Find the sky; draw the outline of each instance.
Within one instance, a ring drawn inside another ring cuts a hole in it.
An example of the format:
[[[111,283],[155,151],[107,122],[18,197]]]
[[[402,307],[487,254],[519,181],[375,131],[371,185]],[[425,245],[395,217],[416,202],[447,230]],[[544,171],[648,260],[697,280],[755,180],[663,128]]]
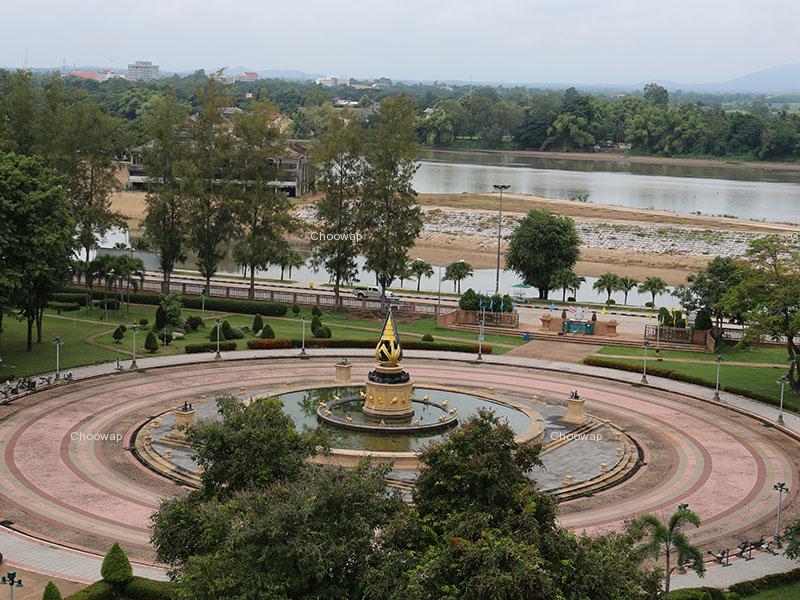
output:
[[[395,79],[484,81],[505,83],[631,83],[654,80],[694,83],[723,81],[772,66],[800,61],[800,38],[796,31],[800,9],[797,0],[417,0],[138,0],[129,3],[102,0],[0,0],[0,66],[23,67],[27,51],[28,66],[93,65],[122,69],[135,60],[150,60],[169,71],[242,66],[255,69],[281,69],[366,78],[385,76]]]

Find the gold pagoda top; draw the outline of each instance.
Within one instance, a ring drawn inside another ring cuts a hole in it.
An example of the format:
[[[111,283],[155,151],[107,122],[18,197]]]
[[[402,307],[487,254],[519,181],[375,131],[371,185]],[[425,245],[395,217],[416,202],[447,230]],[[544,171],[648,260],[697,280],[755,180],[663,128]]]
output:
[[[402,349],[392,309],[390,307],[385,321],[380,339],[376,347],[375,354],[377,360],[382,366],[389,367],[396,367],[402,359]]]

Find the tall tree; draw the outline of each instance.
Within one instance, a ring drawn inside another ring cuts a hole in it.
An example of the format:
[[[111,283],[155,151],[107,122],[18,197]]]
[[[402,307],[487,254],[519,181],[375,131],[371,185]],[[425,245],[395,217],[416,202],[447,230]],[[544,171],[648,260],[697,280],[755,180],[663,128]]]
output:
[[[158,251],[162,277],[162,292],[168,294],[171,276],[176,263],[185,260],[186,230],[188,217],[179,179],[177,175],[180,169],[179,165],[187,151],[188,140],[186,136],[189,125],[189,107],[171,96],[155,96],[146,104],[143,118],[148,142],[144,148],[143,159],[149,178],[147,185],[146,214],[143,223],[146,237]]]
[[[728,315],[723,300],[725,294],[744,280],[747,275],[747,265],[731,258],[718,256],[711,260],[705,268],[686,278],[690,286],[678,286],[672,294],[680,299],[681,305],[689,311],[707,310],[715,319],[717,327],[721,327],[723,318]]]
[[[459,260],[452,263],[446,267],[445,271],[444,280],[453,281],[454,287],[454,291],[460,294],[461,282],[473,274],[473,269],[471,265],[463,260]]]
[[[593,284],[593,289],[599,291],[605,291],[607,294],[607,304],[611,299],[612,293],[620,288],[620,276],[614,273],[608,272],[601,275]]]
[[[667,284],[662,278],[655,276],[651,276],[646,278],[638,287],[639,293],[650,293],[652,297],[652,304],[655,308],[656,297],[666,292],[667,290]]]
[[[329,116],[325,133],[321,135],[312,148],[311,156],[317,179],[317,186],[323,196],[316,202],[317,235],[312,234],[312,265],[322,267],[329,274],[334,285],[335,302],[337,306],[341,304],[340,286],[354,281],[358,273],[357,259],[360,249],[357,210],[363,175],[363,153],[364,135],[359,121],[339,112]]]
[[[21,154],[29,155],[34,153],[36,138],[37,99],[33,89],[31,73],[25,70],[17,70],[12,73],[4,70],[0,70],[0,152],[9,151]]]
[[[532,210],[518,224],[514,231],[510,234],[508,248],[506,252],[506,266],[520,275],[524,283],[537,288],[541,299],[548,299],[549,292],[553,287],[552,278],[555,273],[564,269],[572,269],[578,259],[580,239],[573,220],[567,217],[560,217],[542,210]]]
[[[585,280],[585,278],[579,276],[571,269],[561,269],[553,274],[551,281],[552,289],[562,289],[562,302],[566,300],[566,294],[568,290],[577,290]]]
[[[296,228],[296,223],[290,214],[291,203],[285,193],[277,187],[276,182],[280,180],[282,172],[282,159],[286,153],[286,140],[276,121],[277,114],[273,105],[265,101],[257,101],[250,112],[237,113],[233,118],[233,147],[231,176],[237,183],[235,211],[241,233],[234,250],[234,258],[249,271],[249,298],[253,300],[255,292],[255,271],[276,262],[279,254],[287,249],[286,235]]]
[[[0,222],[4,231],[0,236],[0,303],[12,302],[27,321],[27,349],[32,351],[34,323],[37,327],[38,341],[42,340],[42,321],[43,311],[48,299],[69,278],[74,244],[75,223],[61,185],[61,180],[38,158],[11,154],[0,155]]]
[[[188,246],[196,253],[198,270],[205,279],[205,293],[209,292],[210,282],[224,256],[223,246],[236,232],[234,216],[236,206],[234,200],[239,191],[230,176],[234,140],[231,131],[231,124],[226,118],[223,111],[227,104],[224,85],[213,78],[209,78],[197,91],[199,110],[190,123],[189,130],[190,143],[185,154],[186,159],[180,162],[178,176],[182,186],[182,193],[186,201]]]
[[[368,130],[365,148],[363,196],[359,208],[366,268],[375,272],[378,283],[384,295],[386,290],[405,268],[408,251],[414,244],[422,228],[421,211],[416,201],[416,193],[412,186],[412,179],[418,167],[416,161],[418,149],[415,139],[415,112],[414,101],[401,95],[382,100],[376,124]]]
[[[434,270],[431,264],[424,260],[418,258],[411,261],[409,265],[411,276],[417,280],[417,291],[420,291],[421,283],[421,279],[424,277],[432,277],[434,274]]]
[[[639,282],[635,279],[631,277],[627,276],[620,276],[618,283],[618,290],[623,292],[624,296],[623,304],[628,305],[628,295],[630,291],[637,287]]]

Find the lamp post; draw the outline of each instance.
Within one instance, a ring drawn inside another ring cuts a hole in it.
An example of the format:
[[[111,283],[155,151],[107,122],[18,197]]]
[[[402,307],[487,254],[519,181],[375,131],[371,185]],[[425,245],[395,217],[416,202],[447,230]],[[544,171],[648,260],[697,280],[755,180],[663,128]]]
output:
[[[480,324],[478,341],[479,343],[477,361],[482,361],[482,346],[484,339],[485,315],[485,307],[483,307]]]
[[[64,343],[62,338],[57,336],[53,338],[53,342],[56,347],[56,368],[55,379],[56,381],[60,380],[60,347]]]
[[[305,316],[301,316],[302,326],[302,330],[301,347],[300,358],[308,358],[305,347],[305,326],[306,320]]]
[[[10,600],[13,600],[14,596],[14,588],[19,589],[24,587],[22,579],[18,579],[16,576],[16,572],[7,572],[7,574],[0,579],[0,585],[9,585],[9,596]]]
[[[441,309],[441,293],[442,271],[443,267],[439,264],[438,271],[438,289],[437,312],[437,317],[440,313]]]
[[[648,340],[644,340],[643,345],[644,354],[643,371],[642,377],[639,384],[647,385],[648,381],[646,376],[647,368],[647,353],[650,345]]]
[[[656,342],[656,350],[655,350],[658,360],[661,360],[660,351],[660,330],[662,322],[661,312],[657,312],[657,319]]]
[[[718,401],[720,400],[719,390],[720,388],[720,368],[723,361],[723,357],[718,355],[715,359],[716,365],[716,379],[715,390],[713,400]]]
[[[131,330],[133,339],[132,344],[132,359],[130,367],[131,370],[134,370],[138,368],[136,357],[136,335],[138,328],[137,324],[133,324],[128,328]]]
[[[221,326],[222,322],[220,318],[215,319],[216,331],[216,343],[217,347],[216,349],[215,360],[221,360],[220,345],[220,336]]]
[[[777,511],[776,524],[775,539],[777,547],[781,547],[780,528],[781,523],[782,499],[783,494],[790,491],[784,482],[778,482],[772,488],[779,493]]]
[[[789,379],[784,375],[777,380],[777,382],[780,386],[780,402],[779,413],[777,418],[777,422],[782,425],[784,424],[783,410],[784,396],[784,390],[785,384],[789,383]]]
[[[500,192],[498,225],[497,238],[497,255],[496,278],[496,284],[495,295],[499,294],[500,259],[501,241],[502,217],[502,207],[503,191],[510,188],[510,184],[494,184],[492,187]]]

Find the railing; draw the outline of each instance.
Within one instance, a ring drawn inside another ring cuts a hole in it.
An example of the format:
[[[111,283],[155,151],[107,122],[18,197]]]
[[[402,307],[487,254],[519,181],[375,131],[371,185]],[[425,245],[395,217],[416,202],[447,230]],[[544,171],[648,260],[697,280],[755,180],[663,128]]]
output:
[[[722,338],[725,342],[732,343],[740,343],[746,334],[746,329],[742,328],[726,328],[721,328]],[[773,335],[763,334],[752,342],[763,345],[768,345],[785,346],[787,343],[787,336],[781,335]],[[795,338],[795,343],[800,345],[800,338]]]
[[[519,328],[519,314],[517,311],[509,312],[493,312],[471,311],[459,310],[458,318],[458,324],[479,325],[483,316],[485,326],[494,327]]]
[[[678,328],[674,327],[660,326],[660,333],[658,330],[659,326],[655,325],[646,325],[644,336],[646,340],[659,340],[663,342],[686,344],[693,344],[693,328]]]

